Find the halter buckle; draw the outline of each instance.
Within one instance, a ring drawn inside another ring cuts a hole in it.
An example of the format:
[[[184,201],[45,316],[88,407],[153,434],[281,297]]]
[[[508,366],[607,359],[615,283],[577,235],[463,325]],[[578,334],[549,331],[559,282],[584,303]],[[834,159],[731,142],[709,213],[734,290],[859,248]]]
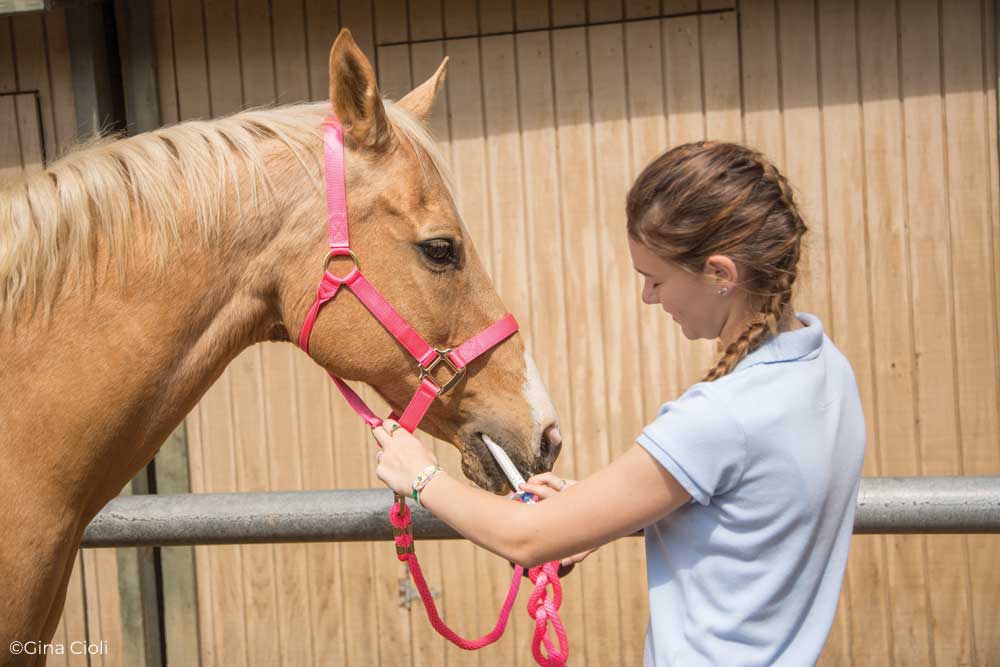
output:
[[[451,348],[440,349],[434,348],[437,357],[426,366],[420,365],[420,372],[419,381],[422,382],[425,378],[429,377],[434,383],[439,385],[439,396],[445,394],[457,384],[464,376],[465,372],[465,368],[459,368],[455,364],[447,355],[452,351]],[[452,373],[452,377],[442,385],[434,377],[429,375],[443,362]]]

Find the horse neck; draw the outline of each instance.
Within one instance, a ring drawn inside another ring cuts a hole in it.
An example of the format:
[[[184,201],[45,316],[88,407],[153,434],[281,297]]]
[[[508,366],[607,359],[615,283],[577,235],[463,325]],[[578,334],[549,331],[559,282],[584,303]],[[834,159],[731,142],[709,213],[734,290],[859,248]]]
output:
[[[0,382],[19,391],[0,394],[0,412],[7,423],[0,431],[0,448],[23,474],[18,475],[36,496],[40,478],[53,481],[67,506],[92,515],[143,467],[234,357],[249,345],[268,338],[275,320],[261,295],[269,293],[261,250],[270,235],[258,234],[259,244],[239,238],[236,220],[222,220],[219,238],[208,247],[200,241],[193,219],[181,220],[187,241],[174,248],[165,274],[150,271],[151,261],[141,250],[128,269],[125,289],[120,289],[111,268],[97,272],[93,291],[81,290],[67,281],[48,318],[36,317],[19,323],[15,331],[0,327],[0,348],[5,349],[5,363],[0,365]],[[98,243],[97,268],[111,265],[107,244]],[[259,220],[281,219],[261,210]],[[134,247],[148,247],[142,238]]]

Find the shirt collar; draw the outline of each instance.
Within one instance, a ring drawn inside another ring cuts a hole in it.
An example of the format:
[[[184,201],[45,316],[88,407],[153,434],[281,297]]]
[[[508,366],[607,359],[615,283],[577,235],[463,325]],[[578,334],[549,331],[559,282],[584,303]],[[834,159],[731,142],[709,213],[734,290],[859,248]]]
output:
[[[768,339],[759,347],[744,358],[735,368],[733,372],[759,364],[767,364],[791,361],[812,359],[819,355],[823,343],[824,333],[822,322],[817,316],[809,313],[800,312],[795,315],[806,327],[780,333]]]

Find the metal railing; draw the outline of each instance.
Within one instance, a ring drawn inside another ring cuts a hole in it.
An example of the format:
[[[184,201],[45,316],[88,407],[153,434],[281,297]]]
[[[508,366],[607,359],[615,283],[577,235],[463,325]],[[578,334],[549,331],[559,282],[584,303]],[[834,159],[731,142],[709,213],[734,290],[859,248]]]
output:
[[[83,547],[165,546],[223,544],[392,540],[392,531],[386,515],[392,503],[392,494],[386,489],[341,490],[252,493],[221,493],[120,496],[110,502],[87,527],[83,540]],[[860,484],[854,530],[855,534],[908,533],[1000,533],[1000,476],[958,477],[863,478]],[[422,539],[460,539],[456,532],[421,507],[414,510],[414,533]]]

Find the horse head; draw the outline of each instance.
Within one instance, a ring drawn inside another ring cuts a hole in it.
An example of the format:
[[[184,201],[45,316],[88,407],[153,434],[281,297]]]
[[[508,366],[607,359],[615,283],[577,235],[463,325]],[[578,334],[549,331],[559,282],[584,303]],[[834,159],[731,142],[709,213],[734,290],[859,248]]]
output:
[[[363,274],[423,339],[438,349],[456,347],[505,315],[506,310],[459,215],[439,154],[423,125],[445,76],[447,59],[430,78],[395,104],[381,98],[372,67],[347,30],[342,30],[331,50],[329,63],[330,109],[343,127],[346,192],[351,246]],[[516,333],[472,362],[454,387],[434,401],[420,428],[460,450],[464,474],[483,488],[499,493],[510,487],[482,441],[485,434],[502,447],[522,472],[530,474],[550,470],[562,445],[554,409],[523,338]],[[367,383],[399,414],[418,387],[419,367],[412,357],[353,294],[343,290],[320,311],[309,337],[309,355],[336,376]],[[344,256],[327,261],[327,200],[319,193],[299,189],[301,200],[288,203],[290,233],[279,297],[282,322],[290,338],[297,339],[323,269],[340,276],[350,272],[353,260]],[[442,369],[441,384],[448,384],[449,372]]]

